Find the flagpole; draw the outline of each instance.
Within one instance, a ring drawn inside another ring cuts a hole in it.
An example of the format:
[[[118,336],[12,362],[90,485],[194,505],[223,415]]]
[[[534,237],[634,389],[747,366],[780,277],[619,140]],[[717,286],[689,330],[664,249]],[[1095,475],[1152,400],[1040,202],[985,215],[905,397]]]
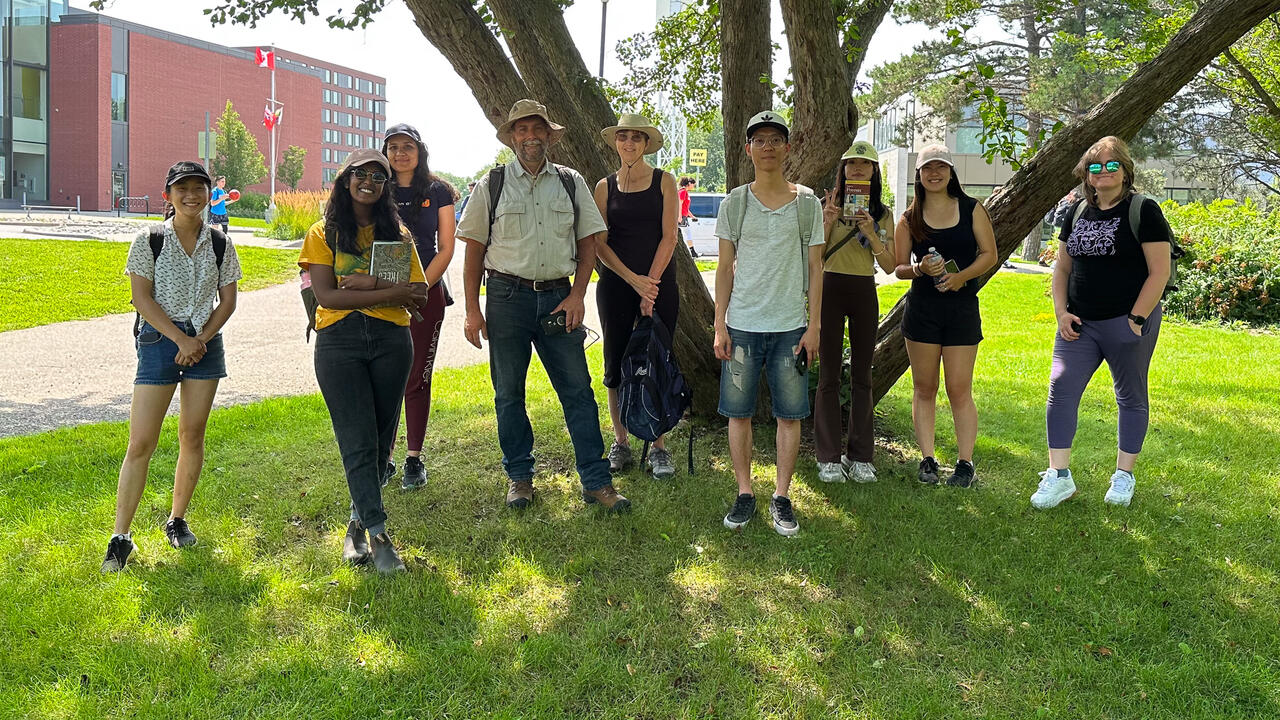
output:
[[[277,135],[277,123],[273,123],[270,132],[271,165],[270,174],[270,196],[269,207],[273,218],[275,213],[275,203],[274,199],[276,179]],[[274,44],[271,44],[271,51],[272,55],[271,70],[271,96],[272,114],[276,112],[277,108],[276,91],[276,78]]]

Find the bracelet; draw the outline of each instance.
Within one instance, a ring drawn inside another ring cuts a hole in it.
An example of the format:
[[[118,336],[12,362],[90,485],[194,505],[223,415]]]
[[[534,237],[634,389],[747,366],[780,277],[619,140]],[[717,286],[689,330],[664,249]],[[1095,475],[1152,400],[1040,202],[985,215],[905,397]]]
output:
[[[911,267],[914,277],[922,277],[922,272],[920,271],[918,263],[912,263]]]

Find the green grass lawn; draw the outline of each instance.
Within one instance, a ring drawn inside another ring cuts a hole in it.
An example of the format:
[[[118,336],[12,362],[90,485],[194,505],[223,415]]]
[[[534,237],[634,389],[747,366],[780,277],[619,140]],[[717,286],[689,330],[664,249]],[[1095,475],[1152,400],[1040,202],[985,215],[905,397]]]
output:
[[[228,221],[229,226],[235,227],[268,228],[269,224],[264,219],[258,218],[247,218],[243,217],[229,216]],[[149,220],[156,221],[163,221],[163,216],[144,216],[134,217],[130,216],[131,219]]]
[[[113,517],[115,478],[128,435],[125,424],[104,424],[0,441],[0,636],[10,639],[0,660],[0,704],[11,717],[70,718],[570,718],[1266,718],[1280,715],[1276,447],[1280,446],[1280,338],[1166,323],[1152,372],[1153,417],[1132,508],[1118,510],[1101,502],[1114,457],[1115,408],[1105,370],[1083,400],[1074,470],[1081,495],[1052,512],[1034,512],[1026,502],[1045,464],[1044,408],[1053,322],[1045,276],[998,275],[981,295],[986,323],[975,388],[981,419],[975,490],[920,486],[915,480],[906,379],[880,404],[877,485],[819,484],[807,440],[793,494],[803,531],[793,540],[773,534],[764,511],[739,535],[720,526],[734,491],[722,423],[698,430],[696,475],[659,483],[632,471],[617,486],[637,503],[632,515],[607,518],[581,506],[559,407],[540,368],[530,373],[529,404],[538,440],[540,502],[523,515],[505,511],[487,368],[439,371],[427,448],[430,484],[416,493],[386,492],[390,526],[412,572],[389,579],[343,566],[338,555],[349,502],[327,414],[319,396],[281,399],[219,411],[211,418],[204,478],[188,516],[201,544],[181,553],[165,546],[158,525],[166,515],[176,448],[174,422],[168,423],[134,527],[139,549],[126,572],[109,578],[97,573]],[[758,493],[771,487],[772,430],[756,432]],[[941,460],[955,460],[945,401],[939,411]],[[906,287],[901,283],[882,290],[882,307]],[[599,378],[599,345],[588,353]]]
[[[0,286],[0,306],[6,310],[0,317],[0,332],[71,320],[84,319],[131,311],[129,280],[123,273],[130,245],[121,242],[21,239],[0,240],[0,276],[7,278]],[[297,275],[298,250],[281,250],[247,246],[236,248],[244,277],[239,284],[240,291],[254,290],[289,280]]]

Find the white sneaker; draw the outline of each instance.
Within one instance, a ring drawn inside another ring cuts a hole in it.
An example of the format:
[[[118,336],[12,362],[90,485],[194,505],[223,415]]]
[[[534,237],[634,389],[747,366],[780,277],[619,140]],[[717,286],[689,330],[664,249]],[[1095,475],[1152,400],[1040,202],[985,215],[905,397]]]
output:
[[[1111,485],[1104,498],[1106,503],[1125,507],[1129,506],[1133,495],[1136,481],[1134,475],[1130,472],[1117,469],[1110,479]]]
[[[846,475],[841,463],[833,462],[818,462],[818,476],[821,481],[825,483],[844,483],[846,480]]]
[[[868,462],[852,461],[846,456],[842,455],[841,460],[841,464],[846,473],[854,482],[861,483],[872,483],[877,481],[875,469],[873,464]]]
[[[1035,509],[1049,509],[1055,507],[1075,494],[1076,486],[1070,476],[1060,478],[1055,469],[1050,468],[1040,473],[1041,479],[1037,490],[1030,498],[1031,504]]]

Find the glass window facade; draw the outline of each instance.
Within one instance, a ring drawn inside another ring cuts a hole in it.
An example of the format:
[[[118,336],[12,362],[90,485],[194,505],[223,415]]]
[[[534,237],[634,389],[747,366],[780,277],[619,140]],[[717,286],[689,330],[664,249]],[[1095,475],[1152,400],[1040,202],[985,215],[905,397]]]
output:
[[[111,119],[115,121],[128,122],[127,105],[127,75],[123,73],[113,73],[111,75]]]
[[[3,109],[4,121],[0,123],[0,197],[33,204],[49,203],[48,172],[48,126],[50,114],[48,88],[49,23],[52,8],[59,14],[65,11],[64,0],[0,0],[0,51],[3,55],[3,63],[0,67],[0,105]]]

